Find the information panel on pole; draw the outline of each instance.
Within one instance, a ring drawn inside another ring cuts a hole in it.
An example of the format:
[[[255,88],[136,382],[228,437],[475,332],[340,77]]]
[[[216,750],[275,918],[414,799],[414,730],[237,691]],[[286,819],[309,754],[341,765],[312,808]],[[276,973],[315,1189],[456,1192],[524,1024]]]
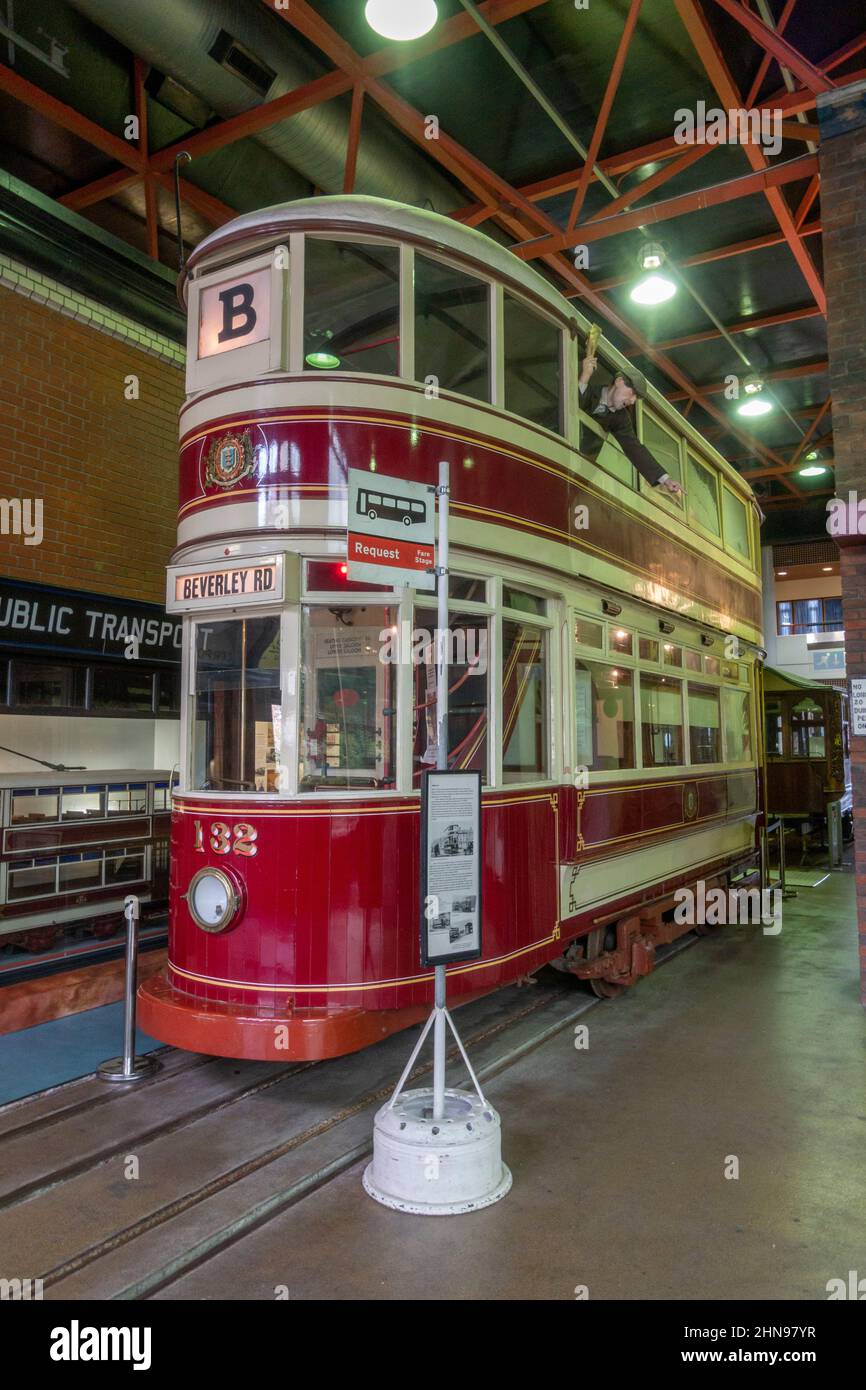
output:
[[[434,547],[435,489],[423,484],[351,467],[348,471],[348,493],[347,554],[349,579],[393,586],[411,586],[423,590],[433,590],[436,586]]]
[[[479,958],[482,954],[481,845],[481,772],[431,771],[424,775],[422,786],[421,955],[423,965],[442,965]]]

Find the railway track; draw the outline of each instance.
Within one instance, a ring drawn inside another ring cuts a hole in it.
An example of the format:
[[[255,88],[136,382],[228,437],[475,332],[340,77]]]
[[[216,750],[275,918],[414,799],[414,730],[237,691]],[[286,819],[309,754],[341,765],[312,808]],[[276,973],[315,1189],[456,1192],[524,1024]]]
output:
[[[94,1078],[85,1078],[0,1109],[0,1277],[41,1277],[46,1299],[143,1299],[174,1296],[176,1283],[368,1157],[372,1150],[372,1115],[392,1091],[417,1032],[414,1028],[352,1056],[314,1063],[243,1063],[162,1049],[163,1070],[133,1090],[108,1090]],[[481,1081],[488,1082],[568,1027],[601,1002],[551,970],[534,987],[506,989],[460,1009],[457,1022]],[[449,1084],[462,1084],[466,1076],[455,1047],[449,1055]],[[414,1070],[411,1085],[427,1085],[433,1064],[425,1059]],[[695,942],[689,935],[659,954],[660,963]]]

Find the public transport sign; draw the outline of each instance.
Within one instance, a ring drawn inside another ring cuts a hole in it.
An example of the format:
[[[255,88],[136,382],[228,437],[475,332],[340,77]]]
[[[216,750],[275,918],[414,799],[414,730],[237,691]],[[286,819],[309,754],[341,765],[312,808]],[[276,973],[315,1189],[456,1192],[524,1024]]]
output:
[[[435,490],[426,485],[359,469],[349,469],[347,540],[348,575],[350,579],[433,590],[436,585],[434,535],[435,513]]]
[[[481,958],[482,950],[481,913],[481,772],[437,771],[426,772],[422,781],[421,825],[422,829],[421,877],[421,958],[424,966],[444,965]]]

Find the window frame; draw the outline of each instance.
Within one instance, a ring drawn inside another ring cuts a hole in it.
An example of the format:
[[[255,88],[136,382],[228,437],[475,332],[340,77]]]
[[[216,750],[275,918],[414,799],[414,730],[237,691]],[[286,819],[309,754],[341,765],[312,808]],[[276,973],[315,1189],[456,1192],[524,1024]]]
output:
[[[724,550],[724,539],[720,489],[721,475],[716,467],[687,442],[685,453],[685,473],[688,481],[689,460],[693,458],[697,464],[710,474],[715,482],[716,510],[719,528],[717,533],[703,524],[695,515],[690,498],[689,481],[684,482],[686,497],[688,523],[720,550]]]
[[[404,253],[413,249],[402,242],[386,236],[375,236],[364,233],[333,232],[310,230],[292,235],[291,242],[298,238],[299,246],[293,245],[291,266],[299,268],[291,286],[293,292],[290,310],[292,319],[290,361],[291,372],[307,379],[335,379],[369,377],[384,383],[414,379],[410,374],[413,365],[414,343],[414,314],[412,319],[410,339],[408,343],[404,340],[405,323],[403,309],[407,288],[406,274],[407,258]],[[393,374],[387,374],[338,368],[331,370],[318,369],[307,365],[304,351],[306,320],[306,244],[308,239],[336,244],[356,245],[367,244],[397,250],[397,319],[399,340],[397,346],[397,371]],[[297,301],[295,295],[298,279],[299,287]],[[411,271],[408,286],[412,285]]]
[[[501,350],[498,355],[502,368],[502,384],[501,407],[505,414],[530,426],[553,436],[570,442],[568,424],[569,411],[568,368],[568,358],[565,327],[550,314],[510,287],[501,284],[502,294],[497,309],[501,330],[498,336]],[[558,336],[559,406],[559,428],[554,430],[507,408],[505,397],[506,342],[505,299],[507,295],[524,310],[552,327]]]
[[[724,690],[735,690],[749,695],[752,760],[732,765],[737,771],[756,767],[755,701],[751,662],[743,653],[737,663],[738,679],[723,677],[720,656],[713,657],[719,664],[718,674],[706,671],[706,656],[696,644],[700,634],[692,631],[677,632],[676,643],[684,654],[688,649],[702,656],[701,669],[692,671],[686,664],[684,655],[682,667],[664,666],[663,640],[648,618],[627,613],[612,618],[591,610],[587,603],[571,599],[567,604],[566,638],[571,659],[567,710],[563,702],[563,717],[574,721],[574,658],[583,659],[611,667],[627,668],[633,672],[635,768],[588,773],[589,786],[607,782],[629,784],[639,773],[652,780],[672,775],[724,773],[728,768],[723,715],[720,736],[722,759],[714,764],[692,763],[688,691],[689,683],[712,686],[719,691],[720,712],[723,710]],[[684,763],[675,765],[645,766],[643,754],[643,718],[640,673],[667,677],[680,683],[681,696]],[[578,618],[602,627],[604,646],[598,649],[578,642],[575,629]],[[634,633],[633,656],[610,651],[609,629],[623,628]],[[658,660],[643,659],[639,654],[641,637],[659,642]],[[572,760],[576,759],[576,742],[571,735]]]
[[[741,496],[727,481],[723,475],[719,474],[720,486],[720,519],[723,535],[723,545],[725,553],[754,571],[754,560],[752,527],[750,523],[750,507],[747,499]],[[728,493],[742,507],[745,514],[745,531],[749,555],[745,556],[731,545],[728,539],[728,530],[725,518],[725,497]]]

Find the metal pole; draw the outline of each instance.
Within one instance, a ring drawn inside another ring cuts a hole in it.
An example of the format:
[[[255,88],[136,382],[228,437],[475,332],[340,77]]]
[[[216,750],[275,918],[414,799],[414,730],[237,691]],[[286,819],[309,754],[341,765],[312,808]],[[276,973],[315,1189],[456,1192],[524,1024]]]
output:
[[[448,771],[448,693],[450,645],[448,639],[448,606],[449,590],[448,565],[449,483],[449,463],[443,460],[439,465],[437,494],[438,502],[438,538],[437,561],[438,593],[437,618],[437,771]],[[444,1117],[446,1034],[446,972],[443,964],[435,967],[435,1011],[434,1028],[433,1117],[438,1120]]]
[[[124,901],[124,915],[127,926],[125,965],[124,1022],[123,1055],[106,1060],[96,1070],[100,1079],[115,1082],[135,1082],[153,1074],[161,1065],[155,1058],[135,1055],[136,1002],[138,939],[138,925],[140,914],[140,901],[136,895],[128,895]]]

